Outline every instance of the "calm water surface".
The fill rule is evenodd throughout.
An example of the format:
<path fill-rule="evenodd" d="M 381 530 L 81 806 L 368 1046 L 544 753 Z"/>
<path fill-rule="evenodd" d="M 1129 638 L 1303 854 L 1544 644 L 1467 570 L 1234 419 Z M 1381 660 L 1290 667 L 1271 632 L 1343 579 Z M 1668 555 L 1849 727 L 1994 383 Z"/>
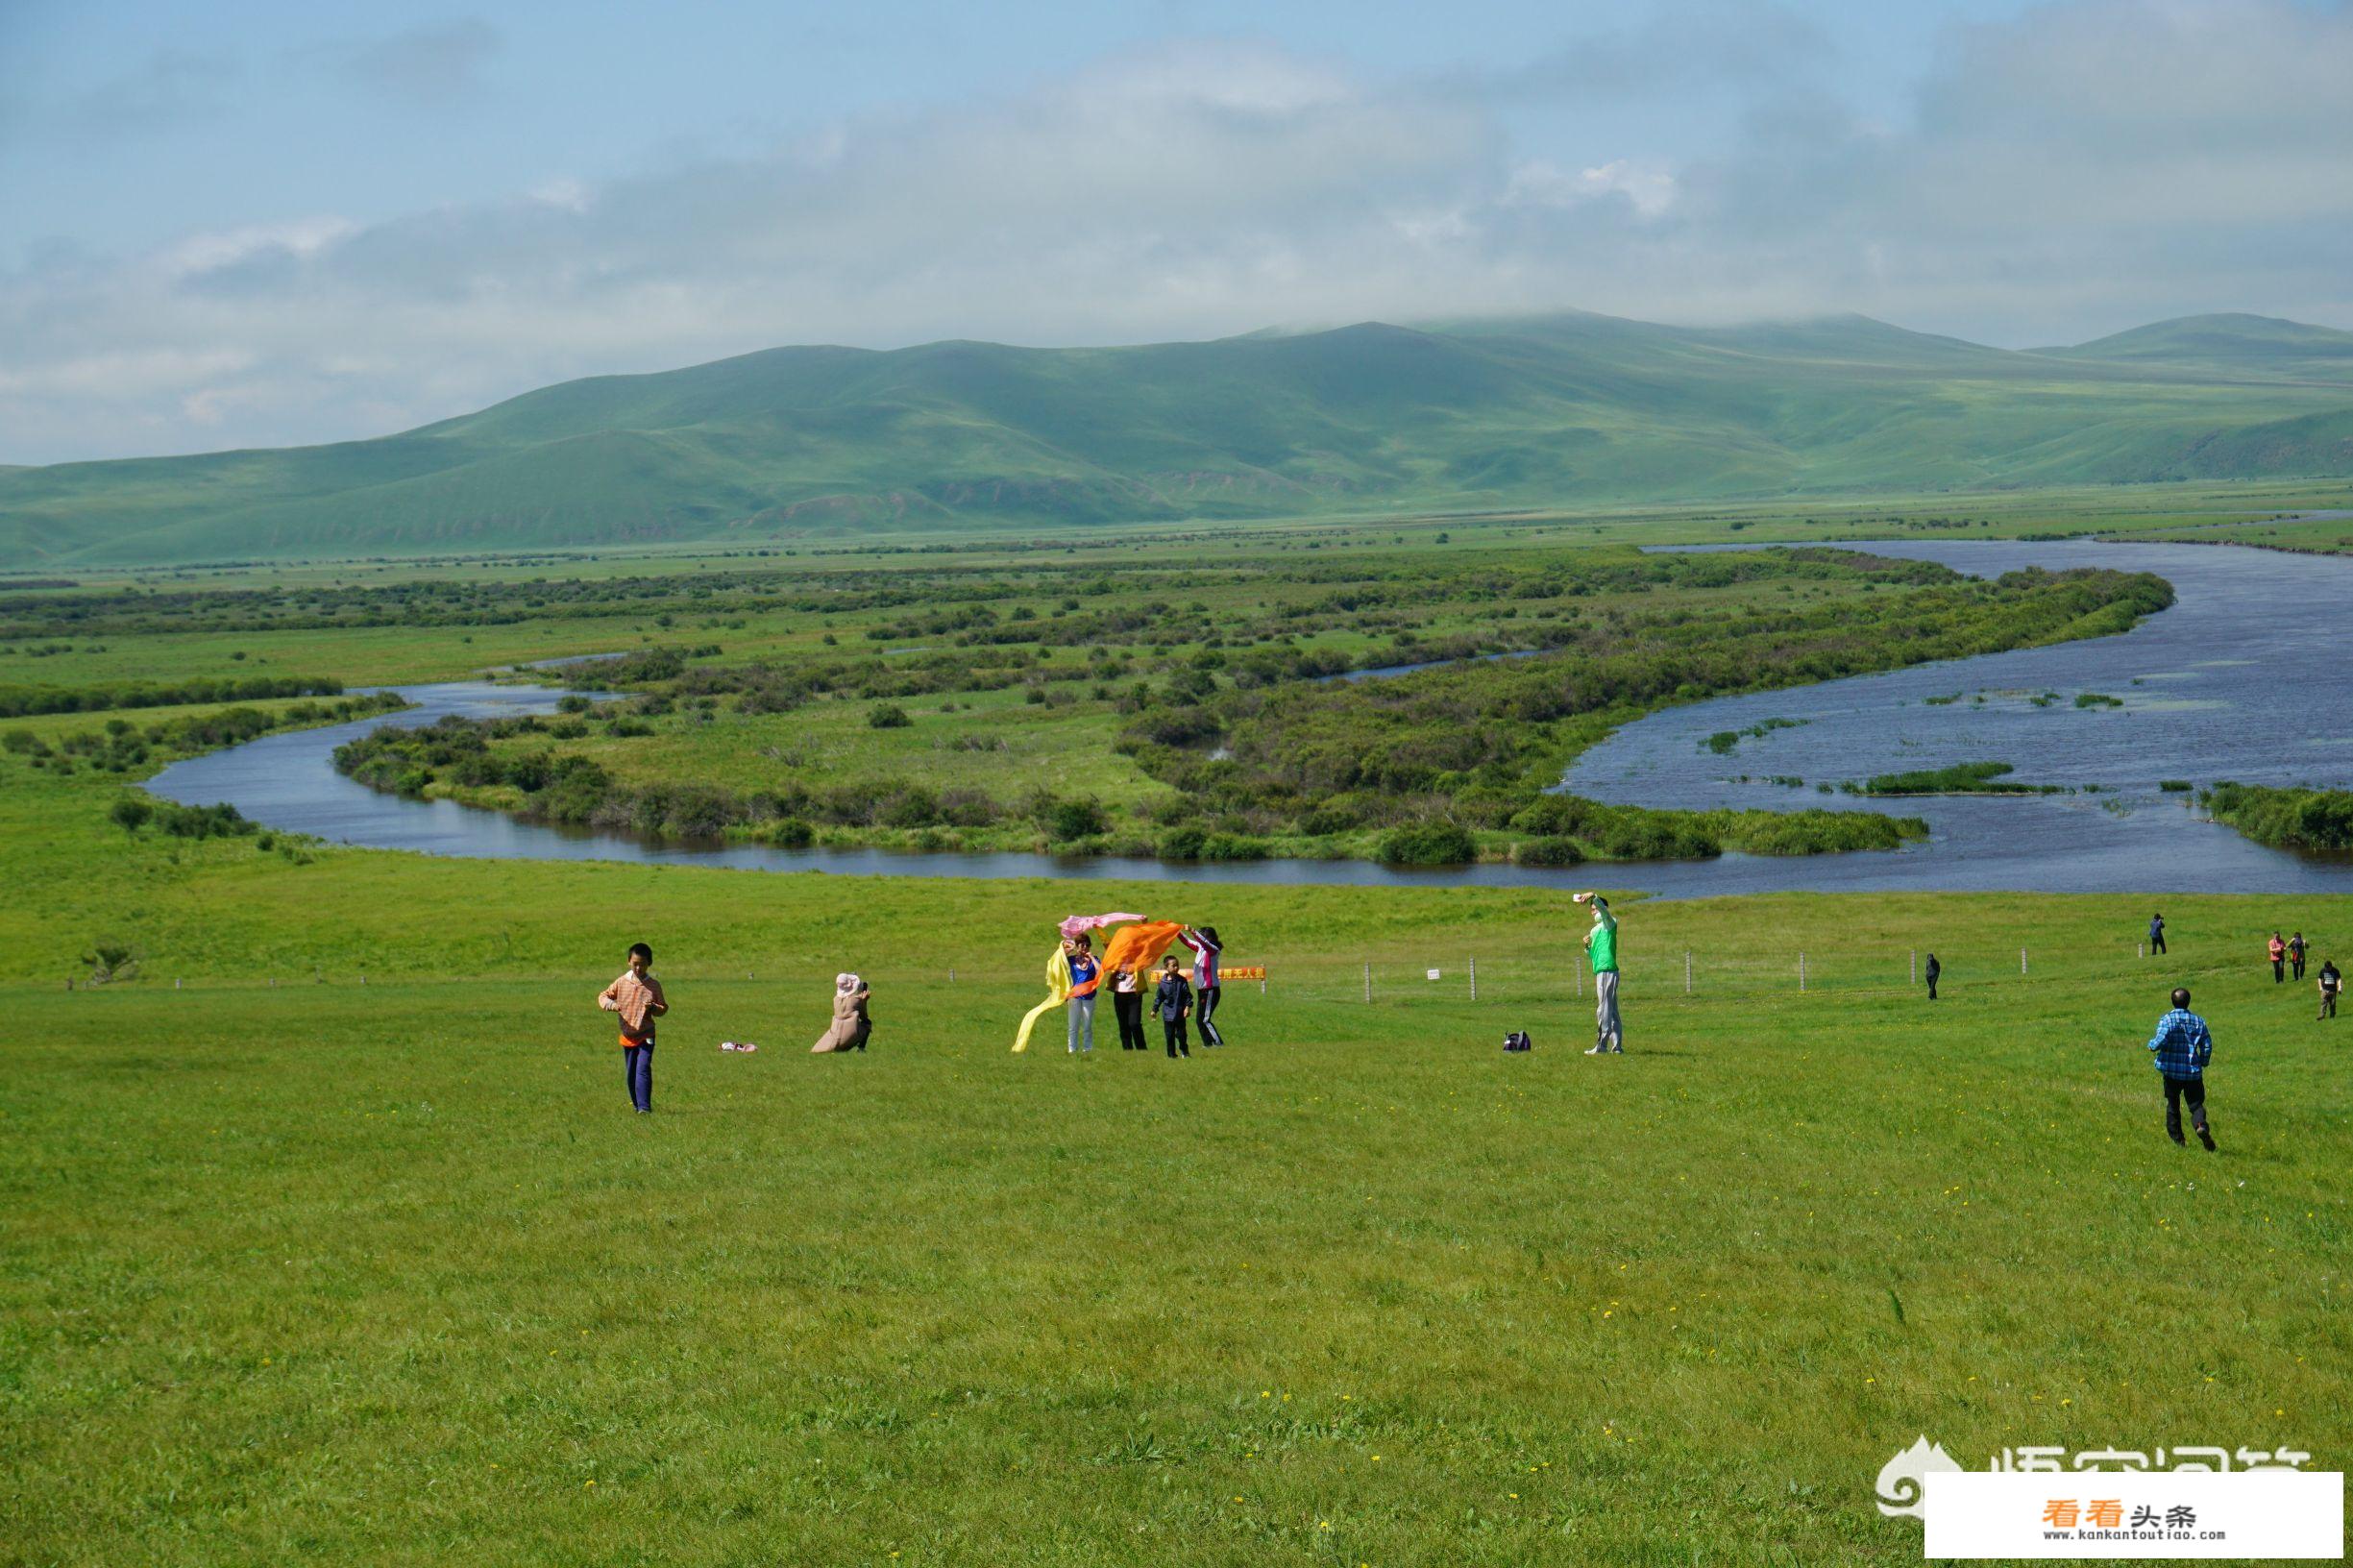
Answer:
<path fill-rule="evenodd" d="M 1286 861 L 1216 866 L 1028 854 L 915 854 L 870 850 L 795 852 L 749 845 L 645 843 L 622 834 L 555 828 L 443 801 L 412 801 L 370 790 L 333 772 L 333 747 L 382 723 L 552 712 L 561 691 L 474 682 L 399 688 L 421 706 L 408 714 L 276 736 L 171 766 L 149 788 L 184 803 L 229 802 L 262 824 L 358 845 L 489 858 L 594 859 L 867 874 L 1382 885 L 1612 885 L 1683 897 L 1785 890 L 2353 892 L 2353 861 L 2298 856 L 2251 845 L 2157 790 L 2161 778 L 2341 785 L 2353 778 L 2352 560 L 2202 546 L 1904 541 L 1859 547 L 1988 576 L 2030 565 L 2155 571 L 2174 583 L 2178 603 L 2125 636 L 1976 658 L 1670 710 L 1631 724 L 1581 758 L 1564 786 L 1598 799 L 1666 806 L 1889 809 L 1928 819 L 1932 839 L 1900 851 L 1786 858 L 1728 855 L 1706 862 L 1598 866 L 1561 871 L 1501 866 L 1407 872 L 1358 862 Z M 1816 783 L 1984 759 L 2013 763 L 2020 782 L 2102 786 L 2098 795 L 1871 802 L 1816 793 Z M 1775 718 L 1803 720 L 1717 757 L 1701 747 L 1705 736 Z M 2122 698 L 2122 709 L 2076 710 L 2073 697 L 2088 690 Z M 1802 790 L 1737 780 L 1802 776 Z M 2061 700 L 2040 709 L 2027 699 L 2047 691 Z"/>

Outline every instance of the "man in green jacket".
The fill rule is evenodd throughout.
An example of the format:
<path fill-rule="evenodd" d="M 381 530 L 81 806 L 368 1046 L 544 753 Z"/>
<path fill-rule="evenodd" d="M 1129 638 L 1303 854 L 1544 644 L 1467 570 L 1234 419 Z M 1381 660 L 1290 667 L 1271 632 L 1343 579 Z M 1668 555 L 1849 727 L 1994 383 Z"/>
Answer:
<path fill-rule="evenodd" d="M 1590 891 L 1574 894 L 1574 902 L 1590 905 L 1593 922 L 1584 940 L 1594 978 L 1597 1002 L 1597 1044 L 1584 1054 L 1623 1054 L 1622 1024 L 1618 999 L 1617 922 L 1604 896 Z"/>

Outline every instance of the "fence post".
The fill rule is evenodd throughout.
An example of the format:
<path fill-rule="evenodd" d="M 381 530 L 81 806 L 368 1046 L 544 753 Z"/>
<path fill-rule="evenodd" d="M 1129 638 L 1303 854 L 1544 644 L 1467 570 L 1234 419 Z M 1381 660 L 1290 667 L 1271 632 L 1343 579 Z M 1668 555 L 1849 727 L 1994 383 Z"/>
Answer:
<path fill-rule="evenodd" d="M 1692 994 L 1692 953 L 1687 949 L 1684 955 L 1684 988 L 1686 995 Z"/>
<path fill-rule="evenodd" d="M 1798 970 L 1799 988 L 1802 994 L 1806 989 L 1805 955 L 1802 949 L 1799 955 Z"/>
<path fill-rule="evenodd" d="M 176 977 L 174 983 L 174 987 L 175 991 L 181 990 L 182 981 Z"/>
<path fill-rule="evenodd" d="M 1265 975 L 1262 971 L 1259 982 L 1261 990 L 1262 995 L 1266 994 L 1267 983 Z"/>
<path fill-rule="evenodd" d="M 1476 962 L 1475 955 L 1468 962 L 1469 987 L 1469 999 L 1474 1003 L 1478 998 Z"/>
<path fill-rule="evenodd" d="M 1576 968 L 1572 960 L 1573 973 L 1577 995 L 1581 1001 L 1582 997 L 1582 980 L 1583 970 Z"/>
<path fill-rule="evenodd" d="M 2027 949 L 2022 945 L 2020 951 L 2022 976 L 2028 972 L 2027 954 Z"/>
<path fill-rule="evenodd" d="M 2145 959 L 2146 955 L 2145 948 L 2145 943 L 2137 942 L 2136 944 L 2136 957 L 2140 959 Z"/>
<path fill-rule="evenodd" d="M 1363 1001 L 1369 1004 L 1372 998 L 1372 992 L 1370 967 L 1368 962 L 1363 965 Z"/>
<path fill-rule="evenodd" d="M 952 985 L 956 979 L 956 969 L 951 966 L 948 972 L 948 980 Z"/>
<path fill-rule="evenodd" d="M 1917 985 L 1919 979 L 1918 967 L 1918 952 L 1916 948 L 1910 951 L 1910 983 Z"/>

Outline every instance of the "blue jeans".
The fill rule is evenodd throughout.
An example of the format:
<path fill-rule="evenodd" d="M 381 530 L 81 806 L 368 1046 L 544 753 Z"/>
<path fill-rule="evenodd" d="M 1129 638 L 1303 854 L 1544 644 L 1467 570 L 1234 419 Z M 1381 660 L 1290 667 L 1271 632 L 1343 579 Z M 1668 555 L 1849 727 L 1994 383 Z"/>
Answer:
<path fill-rule="evenodd" d="M 655 1043 L 650 1041 L 642 1045 L 624 1047 L 625 1074 L 633 1105 L 637 1112 L 650 1112 L 652 1093 L 651 1061 Z"/>

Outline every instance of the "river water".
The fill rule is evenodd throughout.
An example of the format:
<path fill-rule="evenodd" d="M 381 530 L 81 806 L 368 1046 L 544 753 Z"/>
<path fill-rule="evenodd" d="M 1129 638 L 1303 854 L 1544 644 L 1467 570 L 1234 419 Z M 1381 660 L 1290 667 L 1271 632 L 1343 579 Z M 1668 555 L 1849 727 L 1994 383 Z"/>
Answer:
<path fill-rule="evenodd" d="M 148 788 L 183 803 L 229 802 L 266 826 L 360 845 L 484 858 L 593 859 L 865 874 L 1380 885 L 1622 887 L 1679 897 L 1791 890 L 2120 892 L 2353 892 L 2353 859 L 2302 856 L 2254 845 L 2157 789 L 2160 779 L 2344 785 L 2353 775 L 2353 639 L 2344 630 L 2353 601 L 2353 560 L 2221 547 L 1904 540 L 1855 547 L 1989 576 L 2029 565 L 2156 571 L 2175 585 L 2177 604 L 2120 637 L 1988 656 L 1672 709 L 1635 723 L 1583 755 L 1563 785 L 1597 799 L 1665 806 L 1879 809 L 1926 818 L 1932 838 L 1898 851 L 1597 865 L 1558 871 L 1499 865 L 1415 871 L 1337 860 L 1189 865 L 1017 853 L 927 854 L 642 842 L 623 834 L 556 828 L 448 802 L 403 799 L 355 783 L 332 771 L 333 747 L 382 723 L 551 712 L 562 692 L 475 681 L 399 688 L 421 706 L 393 718 L 275 735 L 168 767 Z M 1875 801 L 1816 793 L 1815 784 L 1979 760 L 2012 762 L 2017 782 L 2101 787 L 2097 794 Z M 1804 721 L 1713 755 L 1703 739 L 1777 718 Z M 2120 709 L 2073 707 L 2083 691 L 2121 698 Z M 1760 782 L 1774 773 L 1803 778 L 1801 790 Z M 2039 708 L 2028 698 L 2049 692 L 2060 700 Z"/>

